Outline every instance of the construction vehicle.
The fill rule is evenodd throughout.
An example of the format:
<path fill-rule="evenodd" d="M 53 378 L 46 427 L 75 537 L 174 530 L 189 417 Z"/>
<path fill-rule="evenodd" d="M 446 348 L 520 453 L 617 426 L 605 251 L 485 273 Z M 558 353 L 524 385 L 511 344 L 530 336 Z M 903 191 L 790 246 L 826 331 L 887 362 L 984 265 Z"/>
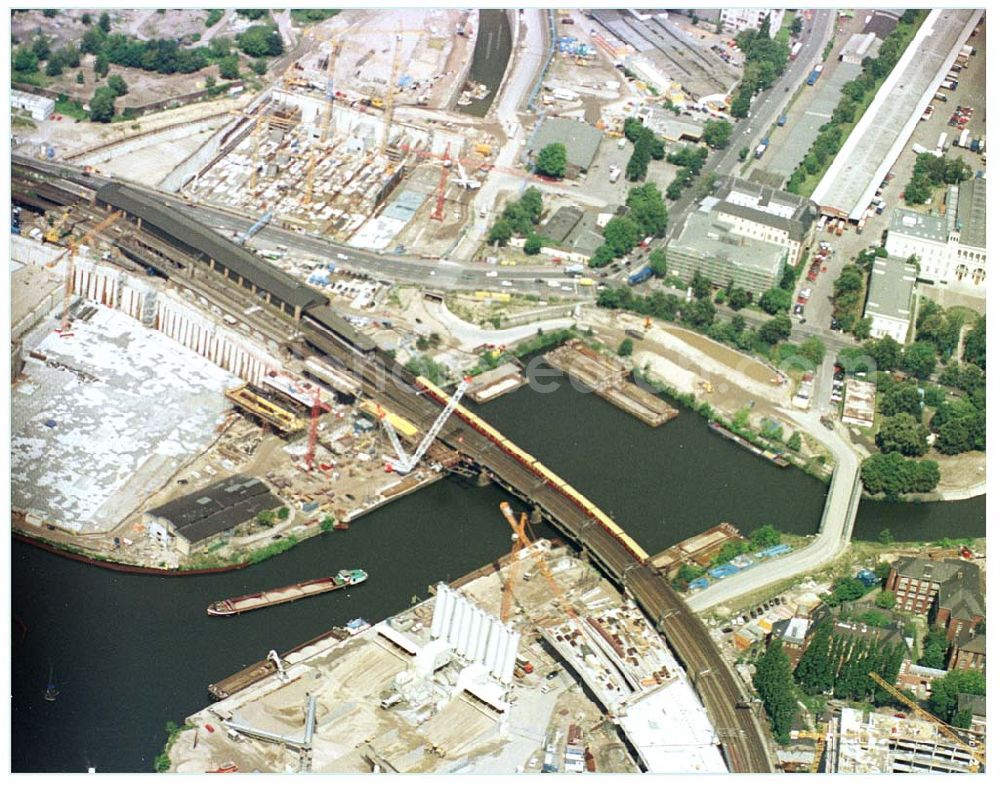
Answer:
<path fill-rule="evenodd" d="M 70 230 L 65 226 L 69 219 L 70 209 L 67 207 L 64 211 L 44 234 L 44 241 L 54 244 L 58 243 Z"/>
<path fill-rule="evenodd" d="M 79 245 L 88 243 L 94 236 L 115 223 L 123 216 L 123 212 L 115 212 L 102 220 L 85 234 L 79 242 L 71 238 L 69 245 L 64 291 L 63 307 L 60 327 L 58 331 L 61 337 L 70 337 L 70 309 L 74 287 L 76 253 Z"/>
<path fill-rule="evenodd" d="M 976 773 L 985 768 L 986 758 L 985 748 L 981 743 L 974 747 L 952 727 L 939 718 L 923 709 L 913 700 L 909 698 L 875 672 L 869 672 L 869 677 L 880 687 L 922 719 L 936 725 L 942 735 L 949 739 L 968 752 L 976 762 L 970 766 L 970 772 Z"/>
<path fill-rule="evenodd" d="M 699 382 L 699 386 L 707 393 L 711 394 L 714 390 L 713 385 L 709 382 L 704 380 Z"/>

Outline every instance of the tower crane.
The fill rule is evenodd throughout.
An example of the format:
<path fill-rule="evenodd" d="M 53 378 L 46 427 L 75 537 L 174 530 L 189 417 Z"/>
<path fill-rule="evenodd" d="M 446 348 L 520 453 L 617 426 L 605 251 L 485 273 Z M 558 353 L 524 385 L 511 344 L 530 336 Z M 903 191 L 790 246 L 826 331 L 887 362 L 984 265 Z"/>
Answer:
<path fill-rule="evenodd" d="M 551 588 L 560 607 L 569 618 L 583 630 L 583 626 L 578 615 L 565 597 L 565 593 L 553 577 L 544 555 L 538 551 L 533 551 L 538 570 L 543 576 Z M 509 503 L 504 501 L 500 503 L 500 510 L 525 549 L 532 544 L 525 533 L 524 529 L 515 518 Z"/>
<path fill-rule="evenodd" d="M 445 198 L 448 176 L 448 172 L 451 165 L 450 150 L 450 143 L 445 152 L 439 182 L 436 191 L 436 203 L 435 208 L 430 218 L 437 221 L 443 221 L 444 215 Z"/>
<path fill-rule="evenodd" d="M 387 469 L 405 475 L 412 471 L 431 445 L 458 404 L 463 394 L 471 383 L 471 377 L 464 377 L 457 387 L 449 402 L 438 416 L 419 444 L 416 450 L 412 455 L 408 454 L 401 444 L 394 428 L 383 410 L 379 407 L 379 417 L 396 453 L 396 457 L 385 457 Z"/>
<path fill-rule="evenodd" d="M 74 286 L 75 270 L 75 258 L 79 244 L 86 244 L 92 238 L 115 223 L 122 217 L 123 213 L 119 211 L 109 215 L 83 235 L 79 243 L 72 238 L 69 243 L 61 324 L 58 330 L 61 337 L 70 337 L 70 308 Z"/>
<path fill-rule="evenodd" d="M 396 87 L 402 50 L 402 30 L 400 29 L 394 37 L 394 50 L 387 92 L 384 101 L 384 121 L 379 150 L 381 156 L 385 155 L 390 133 L 394 108 Z"/>
<path fill-rule="evenodd" d="M 333 35 L 330 40 L 330 52 L 327 63 L 327 69 L 326 92 L 327 104 L 323 122 L 322 130 L 320 140 L 325 143 L 327 141 L 333 112 L 334 96 L 333 80 L 334 74 L 334 65 L 340 53 L 341 46 L 338 40 L 338 35 Z"/>
<path fill-rule="evenodd" d="M 975 773 L 986 766 L 985 750 L 983 746 L 973 747 L 964 739 L 949 725 L 939 718 L 923 709 L 914 701 L 909 698 L 875 672 L 870 672 L 868 675 L 875 683 L 901 703 L 907 707 L 921 718 L 936 725 L 942 734 L 967 751 L 976 762 L 970 766 L 970 771 Z"/>
<path fill-rule="evenodd" d="M 527 539 L 524 534 L 528 521 L 527 514 L 522 512 L 511 536 L 512 546 L 506 579 L 503 583 L 503 591 L 500 617 L 502 622 L 506 623 L 509 618 L 513 600 L 513 589 L 525 560 L 519 556 L 524 547 L 523 540 Z"/>

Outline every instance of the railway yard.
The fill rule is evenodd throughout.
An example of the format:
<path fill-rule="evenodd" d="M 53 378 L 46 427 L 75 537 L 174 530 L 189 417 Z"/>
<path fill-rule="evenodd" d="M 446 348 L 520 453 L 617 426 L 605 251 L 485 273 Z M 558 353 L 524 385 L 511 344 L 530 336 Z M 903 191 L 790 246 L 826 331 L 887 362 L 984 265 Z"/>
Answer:
<path fill-rule="evenodd" d="M 766 636 L 749 627 L 790 629 L 838 588 L 827 570 L 849 558 L 868 442 L 824 401 L 810 401 L 812 379 L 822 391 L 851 336 L 804 317 L 762 345 L 772 309 L 733 303 L 734 280 L 685 279 L 667 228 L 639 232 L 644 208 L 629 189 L 645 178 L 673 229 L 697 211 L 750 237 L 764 224 L 805 260 L 823 236 L 843 267 L 862 241 L 814 231 L 825 206 L 811 203 L 807 228 L 762 194 L 796 167 L 780 150 L 806 149 L 811 110 L 834 111 L 833 86 L 784 99 L 802 126 L 777 133 L 775 148 L 743 165 L 747 189 L 721 199 L 708 195 L 717 184 L 678 163 L 726 120 L 734 141 L 705 147 L 702 162 L 729 176 L 767 126 L 770 92 L 745 117 L 729 113 L 749 56 L 735 44 L 740 30 L 818 50 L 834 28 L 813 12 L 730 9 L 700 19 L 695 12 L 492 10 L 229 11 L 162 11 L 185 52 L 228 36 L 240 81 L 215 91 L 218 60 L 169 77 L 169 100 L 151 101 L 155 70 L 113 65 L 136 85 L 126 123 L 70 122 L 74 97 L 45 98 L 66 76 L 37 77 L 20 98 L 11 156 L 11 520 L 16 536 L 124 571 L 169 574 L 226 572 L 258 563 L 316 536 L 347 537 L 365 514 L 449 476 L 496 487 L 526 510 L 519 519 L 506 501 L 499 506 L 512 531 L 512 552 L 451 583 L 438 583 L 387 619 L 356 620 L 217 678 L 207 689 L 214 702 L 188 716 L 154 765 L 176 773 L 257 772 L 480 774 L 579 772 L 736 773 L 816 770 L 827 744 L 826 771 L 906 771 L 943 744 L 933 722 L 905 727 L 913 748 L 883 739 L 899 735 L 888 714 L 836 705 L 833 716 L 800 704 L 808 725 L 780 744 L 746 648 L 762 656 Z M 795 464 L 830 482 L 818 532 L 794 543 L 758 549 L 754 572 L 739 530 L 727 522 L 651 556 L 616 516 L 488 422 L 475 406 L 530 384 L 541 361 L 666 436 L 682 402 L 706 415 L 717 432 L 782 468 Z M 74 10 L 57 20 L 32 10 L 15 15 L 14 37 L 48 35 L 53 46 L 74 47 L 90 23 Z M 307 582 L 213 602 L 223 616 L 354 584 Z M 153 12 L 118 11 L 99 27 L 143 47 L 157 29 Z M 977 11 L 948 18 L 934 73 L 982 27 Z M 594 262 L 615 238 L 613 221 L 633 223 L 635 241 L 608 266 Z M 278 43 L 268 56 L 251 56 L 245 44 L 257 20 Z M 736 339 L 696 326 L 706 306 L 733 320 Z M 663 143 L 641 176 L 622 177 L 646 139 Z M 967 771 L 983 761 L 963 740 L 940 754 Z M 782 351 L 818 341 L 820 356 L 804 373 Z M 549 139 L 565 140 L 560 176 L 542 172 Z M 781 279 L 804 268 L 786 251 L 771 290 L 794 297 Z M 838 46 L 872 22 L 840 16 Z M 844 61 L 824 75 L 838 87 L 862 68 Z M 790 437 L 766 443 L 744 435 L 767 424 Z M 535 539 L 530 526 L 544 522 L 565 539 Z M 723 548 L 737 547 L 741 566 L 712 561 Z M 686 194 L 664 200 L 662 192 L 687 175 Z M 983 103 L 985 92 L 967 85 L 962 100 Z M 84 54 L 85 88 L 98 59 Z M 903 148 L 896 174 L 915 163 Z M 807 68 L 792 57 L 785 78 Z M 671 254 L 653 274 L 655 252 Z M 705 263 L 730 264 L 723 250 Z M 895 11 L 873 27 L 896 25 Z"/>

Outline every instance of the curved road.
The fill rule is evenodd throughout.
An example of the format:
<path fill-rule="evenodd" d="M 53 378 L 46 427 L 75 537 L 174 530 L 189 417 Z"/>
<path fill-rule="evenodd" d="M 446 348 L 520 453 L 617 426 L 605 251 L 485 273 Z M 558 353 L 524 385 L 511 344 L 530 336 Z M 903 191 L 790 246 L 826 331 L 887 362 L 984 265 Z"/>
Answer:
<path fill-rule="evenodd" d="M 703 612 L 718 604 L 727 602 L 776 582 L 792 578 L 819 568 L 840 556 L 849 543 L 860 500 L 861 488 L 859 480 L 860 464 L 859 456 L 841 434 L 843 426 L 837 425 L 837 431 L 828 431 L 821 425 L 817 414 L 787 412 L 788 416 L 829 449 L 836 461 L 819 532 L 809 545 L 780 558 L 758 564 L 750 569 L 714 583 L 687 599 L 688 607 L 697 612 Z"/>

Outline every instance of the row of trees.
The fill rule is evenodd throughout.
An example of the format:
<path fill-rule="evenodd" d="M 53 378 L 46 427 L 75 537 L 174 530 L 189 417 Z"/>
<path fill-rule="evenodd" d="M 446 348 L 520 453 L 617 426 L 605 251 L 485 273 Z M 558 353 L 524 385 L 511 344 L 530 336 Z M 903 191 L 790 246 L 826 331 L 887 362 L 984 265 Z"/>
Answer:
<path fill-rule="evenodd" d="M 708 156 L 708 149 L 703 147 L 686 145 L 670 153 L 667 158 L 668 162 L 680 168 L 675 177 L 666 190 L 666 196 L 675 201 L 680 197 L 684 189 L 693 183 L 700 172 Z"/>
<path fill-rule="evenodd" d="M 603 230 L 604 243 L 596 249 L 589 262 L 590 267 L 604 267 L 614 259 L 623 256 L 629 252 L 645 237 L 665 237 L 668 215 L 663 199 L 654 183 L 648 183 L 630 189 L 626 201 L 628 212 L 623 216 L 617 216 L 608 221 Z M 665 257 L 662 267 L 665 271 Z"/>
<path fill-rule="evenodd" d="M 664 141 L 658 137 L 637 118 L 627 118 L 624 124 L 624 133 L 627 139 L 633 143 L 633 152 L 626 166 L 625 173 L 628 180 L 632 182 L 643 180 L 646 176 L 650 159 L 661 160 L 665 157 Z"/>
<path fill-rule="evenodd" d="M 774 737 L 779 744 L 787 744 L 790 740 L 790 733 L 797 710 L 795 697 L 792 688 L 793 683 L 790 662 L 779 640 L 773 640 L 763 655 L 757 660 L 753 682 L 754 687 L 759 695 L 768 718 Z"/>
<path fill-rule="evenodd" d="M 917 156 L 910 181 L 904 191 L 904 197 L 908 205 L 924 204 L 931 196 L 935 188 L 945 184 L 957 184 L 970 178 L 972 174 L 971 167 L 960 158 L 949 158 L 943 154 L 940 158 L 931 153 L 922 153 Z"/>
<path fill-rule="evenodd" d="M 757 31 L 747 30 L 736 35 L 737 44 L 745 56 L 745 61 L 743 77 L 730 107 L 731 114 L 739 119 L 748 115 L 751 102 L 755 93 L 770 87 L 784 71 L 790 52 L 787 43 L 769 38 L 769 20 L 764 19 Z"/>
<path fill-rule="evenodd" d="M 829 121 L 822 126 L 818 135 L 797 168 L 790 177 L 786 187 L 790 192 L 798 193 L 808 175 L 815 175 L 826 167 L 838 153 L 845 137 L 898 60 L 919 21 L 927 12 L 906 11 L 903 15 L 900 22 L 882 45 L 876 58 L 865 58 L 862 63 L 862 74 L 844 85 L 841 90 L 842 96 Z"/>
<path fill-rule="evenodd" d="M 795 669 L 795 679 L 807 694 L 832 693 L 835 698 L 844 700 L 869 701 L 879 704 L 891 703 L 892 698 L 867 675 L 873 671 L 890 683 L 894 683 L 906 654 L 906 647 L 901 643 L 887 646 L 878 640 L 844 634 L 836 634 L 831 620 L 820 625 Z"/>

